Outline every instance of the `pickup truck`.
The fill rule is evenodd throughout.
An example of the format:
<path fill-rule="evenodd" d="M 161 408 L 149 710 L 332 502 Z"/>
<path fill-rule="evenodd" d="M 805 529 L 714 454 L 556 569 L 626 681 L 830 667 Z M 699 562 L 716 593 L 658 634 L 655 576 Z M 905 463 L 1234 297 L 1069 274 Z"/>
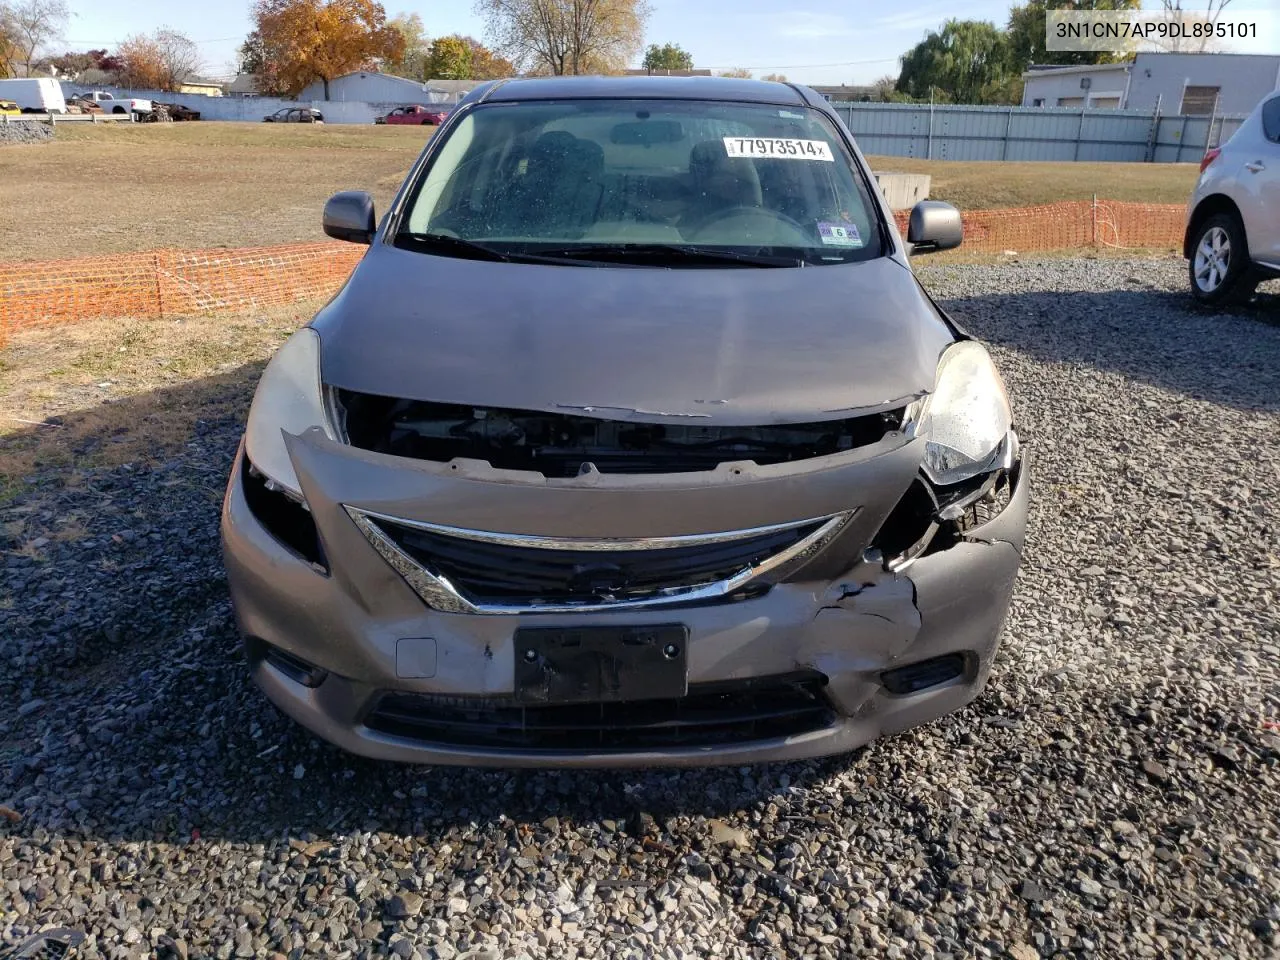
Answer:
<path fill-rule="evenodd" d="M 137 98 L 117 99 L 110 94 L 102 91 L 90 91 L 81 95 L 83 99 L 96 103 L 106 114 L 122 114 L 131 113 L 140 119 L 150 115 L 153 111 L 153 106 L 150 100 Z"/>

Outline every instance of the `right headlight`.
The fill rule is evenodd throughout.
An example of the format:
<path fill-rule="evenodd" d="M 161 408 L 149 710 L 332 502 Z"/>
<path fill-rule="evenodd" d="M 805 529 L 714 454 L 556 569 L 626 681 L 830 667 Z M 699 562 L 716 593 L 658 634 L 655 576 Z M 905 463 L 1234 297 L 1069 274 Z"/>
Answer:
<path fill-rule="evenodd" d="M 933 393 L 911 404 L 906 417 L 914 426 L 915 432 L 926 439 L 922 469 L 931 482 L 941 486 L 957 483 L 991 471 L 1001 458 L 1012 423 L 1012 413 L 1004 383 L 985 348 L 975 341 L 961 341 L 946 349 L 938 365 Z"/>

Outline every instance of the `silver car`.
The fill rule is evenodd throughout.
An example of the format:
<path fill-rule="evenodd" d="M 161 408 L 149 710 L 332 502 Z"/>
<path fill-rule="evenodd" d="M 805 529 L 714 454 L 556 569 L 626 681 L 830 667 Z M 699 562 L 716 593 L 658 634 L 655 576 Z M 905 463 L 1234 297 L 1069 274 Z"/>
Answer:
<path fill-rule="evenodd" d="M 804 87 L 727 78 L 538 78 L 481 85 L 458 107 L 427 146 L 380 224 L 367 194 L 338 194 L 325 208 L 328 234 L 370 247 L 341 292 L 279 350 L 261 377 L 226 493 L 221 527 L 228 577 L 253 676 L 279 708 L 334 744 L 370 757 L 452 764 L 584 766 L 737 763 L 836 754 L 956 710 L 979 694 L 993 665 L 1022 550 L 1029 481 L 1004 385 L 986 350 L 933 303 L 914 277 L 907 255 L 955 246 L 962 239 L 959 213 L 936 201 L 917 205 L 904 242 L 851 136 L 824 99 Z"/>
<path fill-rule="evenodd" d="M 1280 91 L 1263 100 L 1223 146 L 1207 151 L 1202 161 L 1200 176 L 1189 205 L 1183 253 L 1188 260 L 1192 296 L 1209 306 L 1248 300 L 1261 280 L 1280 276 Z"/>

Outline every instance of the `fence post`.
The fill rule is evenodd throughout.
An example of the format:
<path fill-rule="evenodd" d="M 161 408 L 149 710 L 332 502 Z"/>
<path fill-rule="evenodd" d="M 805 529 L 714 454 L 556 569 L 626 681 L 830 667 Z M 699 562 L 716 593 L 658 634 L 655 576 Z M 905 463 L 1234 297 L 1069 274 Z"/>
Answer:
<path fill-rule="evenodd" d="M 1177 151 L 1175 157 L 1174 163 L 1180 162 L 1189 120 L 1189 116 L 1184 114 L 1182 118 L 1182 124 L 1179 134 Z"/>
<path fill-rule="evenodd" d="M 932 160 L 933 129 L 934 125 L 934 91 L 932 86 L 930 92 L 929 118 L 927 146 L 927 159 Z"/>
<path fill-rule="evenodd" d="M 1079 157 L 1080 143 L 1083 131 L 1083 124 L 1087 107 L 1082 107 L 1078 127 L 1074 151 L 1073 161 L 1078 161 Z"/>
<path fill-rule="evenodd" d="M 1008 110 L 1006 127 L 1002 149 L 1001 161 L 1007 160 L 1007 155 L 1014 107 L 1011 105 Z"/>
<path fill-rule="evenodd" d="M 1091 211 L 1091 246 L 1097 247 L 1097 196 L 1095 192 L 1093 195 Z"/>

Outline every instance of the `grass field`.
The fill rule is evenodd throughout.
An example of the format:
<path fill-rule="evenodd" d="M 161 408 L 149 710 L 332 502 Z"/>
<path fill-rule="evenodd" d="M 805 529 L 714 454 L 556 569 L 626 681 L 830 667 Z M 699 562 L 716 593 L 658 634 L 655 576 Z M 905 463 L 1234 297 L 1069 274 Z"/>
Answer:
<path fill-rule="evenodd" d="M 52 144 L 0 148 L 0 204 L 5 233 L 0 260 L 52 259 L 162 247 L 232 247 L 323 239 L 319 218 L 325 198 L 342 189 L 365 189 L 373 194 L 380 210 L 386 206 L 429 134 L 427 128 L 330 125 L 324 127 L 218 123 L 190 123 L 165 125 L 63 125 Z M 872 157 L 876 170 L 930 173 L 933 177 L 932 196 L 970 210 L 1099 197 L 1107 199 L 1183 203 L 1197 178 L 1195 164 L 983 163 Z"/>
<path fill-rule="evenodd" d="M 262 364 L 286 338 L 313 315 L 320 302 L 300 302 L 291 306 L 250 312 L 211 314 L 177 319 L 104 319 L 18 331 L 0 355 L 0 504 L 23 490 L 27 475 L 56 469 L 73 484 L 79 471 L 128 463 L 158 462 L 181 450 L 198 432 L 199 423 L 226 416 L 242 419 Z"/>
<path fill-rule="evenodd" d="M 1013 207 L 1070 200 L 1104 199 L 1151 203 L 1186 203 L 1198 178 L 1198 163 L 1168 164 L 1119 163 L 933 161 L 896 157 L 870 157 L 874 170 L 886 172 L 925 173 L 932 176 L 930 198 L 951 202 L 963 210 Z"/>

